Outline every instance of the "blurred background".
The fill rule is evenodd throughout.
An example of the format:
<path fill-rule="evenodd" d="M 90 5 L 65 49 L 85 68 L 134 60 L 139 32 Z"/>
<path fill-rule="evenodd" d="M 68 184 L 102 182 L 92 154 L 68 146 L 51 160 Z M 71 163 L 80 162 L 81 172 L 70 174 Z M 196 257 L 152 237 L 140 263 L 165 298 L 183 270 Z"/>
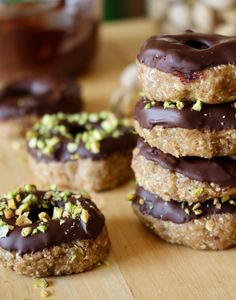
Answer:
<path fill-rule="evenodd" d="M 178 32 L 187 28 L 191 28 L 203 32 L 215 32 L 225 34 L 236 34 L 236 0 L 118 0 L 105 0 L 104 9 L 104 20 L 111 20 L 130 17 L 144 16 L 145 15 L 154 19 L 159 23 L 161 31 L 167 33 L 172 32 Z"/>
<path fill-rule="evenodd" d="M 101 23 L 113 23 L 125 19 L 140 18 L 145 21 L 149 19 L 154 26 L 154 33 L 177 33 L 190 28 L 200 32 L 214 32 L 229 35 L 236 35 L 236 0 L 0 0 L 0 81 L 4 82 L 34 75 L 50 73 L 54 74 L 73 75 L 85 72 L 92 64 L 97 52 L 99 41 L 99 30 Z M 132 34 L 139 35 L 140 28 Z M 127 31 L 130 25 L 126 25 Z"/>

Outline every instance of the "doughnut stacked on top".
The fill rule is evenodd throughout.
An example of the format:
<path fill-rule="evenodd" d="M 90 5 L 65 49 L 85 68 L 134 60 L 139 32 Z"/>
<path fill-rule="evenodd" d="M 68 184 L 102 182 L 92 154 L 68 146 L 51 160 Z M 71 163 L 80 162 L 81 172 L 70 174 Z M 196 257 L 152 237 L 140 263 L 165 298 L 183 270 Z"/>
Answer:
<path fill-rule="evenodd" d="M 135 109 L 135 127 L 140 137 L 133 156 L 132 166 L 135 173 L 137 184 L 136 190 L 133 200 L 133 207 L 140 220 L 162 238 L 172 243 L 182 244 L 198 249 L 224 249 L 236 245 L 236 101 L 236 38 L 217 35 L 200 34 L 187 30 L 184 34 L 158 36 L 152 37 L 145 42 L 138 55 L 137 62 L 143 90 L 143 94 Z"/>

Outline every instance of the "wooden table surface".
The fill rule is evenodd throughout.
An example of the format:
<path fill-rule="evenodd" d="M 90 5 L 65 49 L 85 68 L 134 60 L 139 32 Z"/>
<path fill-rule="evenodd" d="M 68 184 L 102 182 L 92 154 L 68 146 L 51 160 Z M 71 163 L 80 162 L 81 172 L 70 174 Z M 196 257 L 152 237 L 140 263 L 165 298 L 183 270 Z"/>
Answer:
<path fill-rule="evenodd" d="M 125 198 L 134 185 L 131 181 L 126 185 L 111 191 L 94 195 L 94 200 L 102 210 L 105 215 L 112 244 L 112 250 L 109 258 L 110 266 L 102 266 L 83 274 L 57 278 L 50 278 L 50 285 L 49 290 L 51 295 L 48 299 L 64 300 L 103 299 L 121 300 L 130 299 L 236 299 L 236 287 L 235 283 L 236 271 L 234 264 L 236 257 L 236 250 L 232 249 L 223 252 L 201 251 L 195 251 L 184 247 L 170 245 L 159 239 L 140 224 L 132 212 L 130 204 Z M 116 23 L 103 25 L 100 51 L 93 69 L 80 80 L 82 85 L 87 104 L 87 109 L 91 111 L 106 108 L 109 97 L 118 85 L 120 72 L 127 64 L 133 61 L 139 47 L 145 38 L 155 33 L 157 29 L 153 23 L 142 20 L 135 20 L 126 22 Z M 1 194 L 26 183 L 37 183 L 28 168 L 24 148 L 16 149 L 19 144 L 6 145 L 3 141 L 0 152 L 0 190 Z M 28 300 L 40 299 L 40 290 L 33 287 L 33 279 L 19 275 L 0 267 L 0 300 Z"/>

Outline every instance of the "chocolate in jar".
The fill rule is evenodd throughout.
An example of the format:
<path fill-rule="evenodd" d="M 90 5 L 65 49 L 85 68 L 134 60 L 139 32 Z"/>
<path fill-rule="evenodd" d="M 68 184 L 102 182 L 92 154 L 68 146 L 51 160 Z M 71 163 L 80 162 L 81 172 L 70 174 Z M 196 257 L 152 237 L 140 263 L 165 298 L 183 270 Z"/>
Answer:
<path fill-rule="evenodd" d="M 100 0 L 34 0 L 26 1 L 22 0 L 15 4 L 0 4 L 0 81 L 7 81 L 44 73 L 52 73 L 73 75 L 79 72 L 84 72 L 90 65 L 93 59 L 97 49 L 99 17 L 99 10 Z"/>

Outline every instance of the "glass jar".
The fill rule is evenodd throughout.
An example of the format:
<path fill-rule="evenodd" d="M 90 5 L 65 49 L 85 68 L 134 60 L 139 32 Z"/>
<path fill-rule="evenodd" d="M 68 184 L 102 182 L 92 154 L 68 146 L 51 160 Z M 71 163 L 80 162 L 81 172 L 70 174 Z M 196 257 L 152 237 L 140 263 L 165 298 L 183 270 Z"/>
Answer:
<path fill-rule="evenodd" d="M 76 73 L 85 71 L 90 65 L 93 59 L 97 49 L 99 19 L 101 15 L 102 0 L 29 0 L 31 1 L 18 0 L 16 4 L 0 4 L 0 81 L 7 81 L 38 74 L 47 73 L 67 74 L 72 75 Z"/>

